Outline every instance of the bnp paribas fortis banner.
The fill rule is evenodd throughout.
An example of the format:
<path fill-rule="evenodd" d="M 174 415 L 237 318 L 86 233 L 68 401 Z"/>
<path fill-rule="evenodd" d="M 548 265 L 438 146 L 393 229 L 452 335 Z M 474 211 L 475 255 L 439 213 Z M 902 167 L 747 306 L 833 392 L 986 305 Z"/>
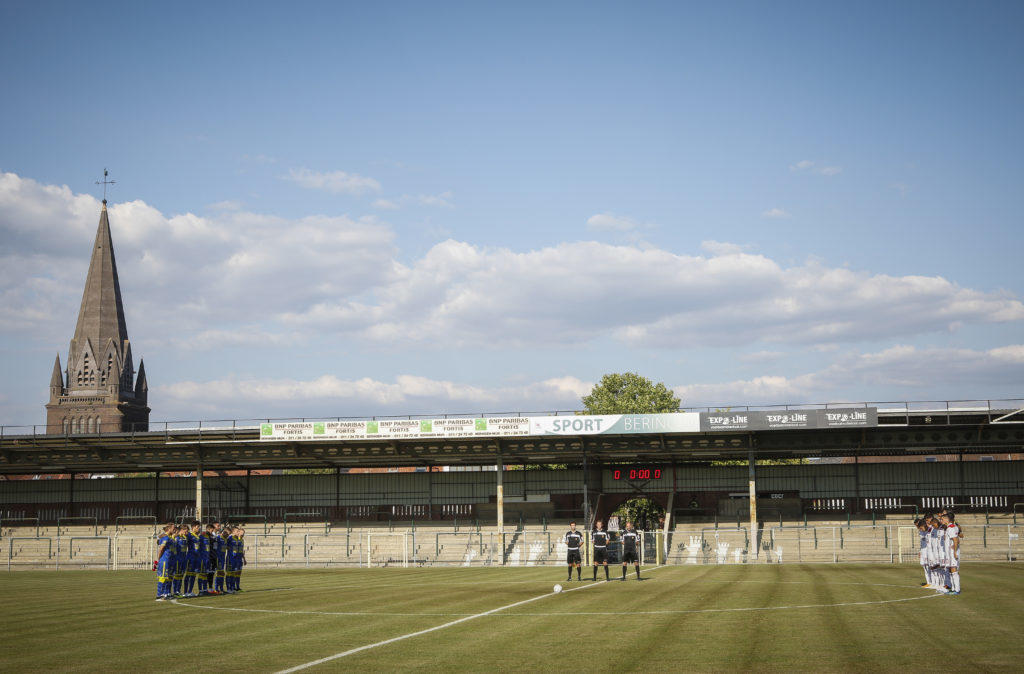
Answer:
<path fill-rule="evenodd" d="M 391 439 L 501 437 L 540 435 L 578 435 L 700 432 L 700 413 L 668 413 L 656 414 L 461 418 L 406 420 L 357 420 L 269 423 L 261 424 L 260 440 L 321 441 Z"/>

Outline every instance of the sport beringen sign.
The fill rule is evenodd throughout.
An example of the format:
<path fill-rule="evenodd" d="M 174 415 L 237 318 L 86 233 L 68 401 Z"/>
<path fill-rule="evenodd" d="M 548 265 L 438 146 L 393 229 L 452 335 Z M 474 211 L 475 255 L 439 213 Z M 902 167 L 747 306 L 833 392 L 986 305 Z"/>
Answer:
<path fill-rule="evenodd" d="M 700 432 L 700 417 L 698 413 L 668 413 L 664 414 L 603 415 L 455 418 L 408 420 L 357 420 L 269 423 L 261 424 L 260 439 L 274 441 L 287 440 L 308 441 L 500 437 L 559 435 L 583 435 Z"/>
<path fill-rule="evenodd" d="M 711 432 L 827 428 L 852 428 L 877 426 L 877 408 L 837 408 L 827 409 L 735 412 L 604 415 L 524 416 L 461 418 L 356 420 L 265 423 L 260 426 L 260 441 L 325 441 L 540 436 L 564 435 L 573 436 Z"/>

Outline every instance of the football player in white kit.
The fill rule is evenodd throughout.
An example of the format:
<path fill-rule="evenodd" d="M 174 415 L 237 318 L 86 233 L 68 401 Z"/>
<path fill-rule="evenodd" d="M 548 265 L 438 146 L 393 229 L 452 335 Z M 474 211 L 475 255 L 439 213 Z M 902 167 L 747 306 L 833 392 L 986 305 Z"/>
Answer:
<path fill-rule="evenodd" d="M 943 593 L 948 592 L 945 564 L 944 532 L 938 519 L 932 515 L 928 515 L 929 528 L 929 555 L 931 563 L 933 586 L 938 592 Z"/>
<path fill-rule="evenodd" d="M 932 563 L 929 553 L 929 528 L 926 519 L 922 517 L 913 521 L 919 532 L 920 542 L 920 563 L 923 569 L 925 577 L 925 582 L 920 584 L 923 587 L 933 587 L 932 576 Z"/>
<path fill-rule="evenodd" d="M 960 595 L 960 578 L 959 574 L 960 556 L 959 546 L 960 542 L 960 528 L 955 522 L 954 513 L 945 513 L 939 517 L 944 525 L 944 543 L 946 567 L 948 571 L 950 590 L 949 595 Z"/>

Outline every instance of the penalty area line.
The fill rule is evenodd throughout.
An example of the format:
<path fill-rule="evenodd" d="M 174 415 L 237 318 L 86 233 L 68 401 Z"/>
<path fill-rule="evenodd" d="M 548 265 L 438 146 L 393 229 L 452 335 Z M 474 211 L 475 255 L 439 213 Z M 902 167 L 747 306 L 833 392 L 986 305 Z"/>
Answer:
<path fill-rule="evenodd" d="M 487 611 L 468 616 L 429 628 L 355 648 L 279 671 L 275 674 L 289 674 L 364 651 L 444 629 L 479 618 L 554 596 L 560 593 L 550 592 L 544 594 Z M 570 592 L 588 589 L 612 581 L 606 580 L 579 587 L 563 590 L 562 594 Z M 648 569 L 648 573 L 665 567 L 661 566 Z"/>

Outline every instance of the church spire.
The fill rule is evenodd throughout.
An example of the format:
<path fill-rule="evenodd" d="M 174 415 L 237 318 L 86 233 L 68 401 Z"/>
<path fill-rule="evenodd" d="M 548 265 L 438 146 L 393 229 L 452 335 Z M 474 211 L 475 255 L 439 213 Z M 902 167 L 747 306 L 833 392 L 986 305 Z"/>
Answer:
<path fill-rule="evenodd" d="M 106 205 L 103 203 L 76 327 L 72 343 L 72 351 L 77 343 L 80 348 L 84 348 L 86 340 L 90 341 L 94 350 L 104 349 L 108 340 L 112 340 L 119 349 L 123 349 L 128 339 L 120 288 Z"/>
<path fill-rule="evenodd" d="M 144 373 L 135 381 L 132 351 L 128 335 L 105 198 L 101 210 L 76 326 L 68 354 L 66 380 L 62 375 L 58 356 L 51 379 L 51 402 L 46 406 L 48 432 L 75 433 L 146 430 L 150 411 L 146 403 L 148 388 Z M 104 171 L 104 187 L 111 183 Z"/>

